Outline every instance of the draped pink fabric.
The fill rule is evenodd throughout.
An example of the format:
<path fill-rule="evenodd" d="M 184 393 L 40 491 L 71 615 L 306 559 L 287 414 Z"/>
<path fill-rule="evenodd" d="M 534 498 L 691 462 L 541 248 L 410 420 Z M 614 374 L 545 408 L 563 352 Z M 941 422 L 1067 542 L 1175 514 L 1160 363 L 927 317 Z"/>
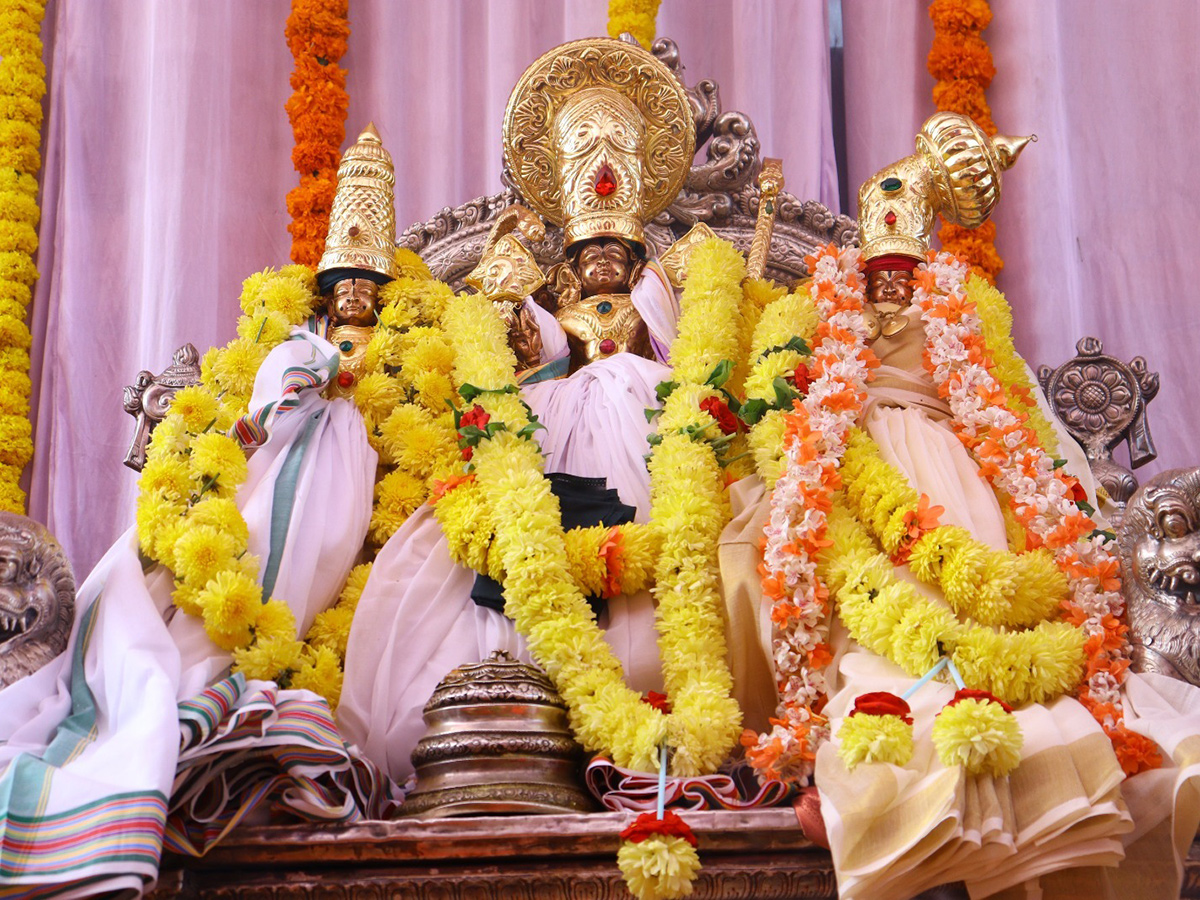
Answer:
<path fill-rule="evenodd" d="M 1200 308 L 1195 297 L 1200 261 L 1188 223 L 1193 217 L 1192 142 L 1200 131 L 1200 72 L 1194 47 L 1200 34 L 1200 6 L 1189 2 L 1163 2 L 1150 5 L 1086 0 L 990 0 L 995 19 L 983 35 L 993 53 L 998 73 L 987 93 L 995 121 L 1003 133 L 1039 135 L 1004 179 L 1004 193 L 997 212 L 999 252 L 1006 265 L 998 280 L 1014 310 L 1016 347 L 1031 364 L 1057 365 L 1075 355 L 1075 342 L 1085 334 L 1101 338 L 1105 351 L 1125 361 L 1140 354 L 1161 377 L 1162 389 L 1149 408 L 1150 427 L 1159 451 L 1159 460 L 1137 471 L 1142 481 L 1159 469 L 1200 464 L 1200 421 L 1195 414 L 1195 349 L 1200 339 Z M 914 133 L 933 109 L 930 93 L 934 83 L 924 64 L 934 34 L 924 3 L 895 0 L 842 0 L 845 43 L 848 176 L 853 186 L 912 149 Z"/>
<path fill-rule="evenodd" d="M 260 268 L 289 262 L 285 195 L 297 178 L 289 163 L 293 139 L 284 109 L 292 60 L 283 36 L 288 1 L 91 0 L 58 4 L 45 22 L 51 79 L 43 194 L 42 271 L 32 323 L 40 353 L 35 364 L 36 456 L 32 469 L 31 514 L 55 531 L 82 576 L 132 518 L 136 475 L 121 465 L 133 422 L 121 409 L 121 390 L 143 367 L 160 371 L 185 340 L 202 350 L 233 337 L 240 281 Z M 500 125 L 507 96 L 526 64 L 564 40 L 606 33 L 607 0 L 423 0 L 350 0 L 352 37 L 344 60 L 351 99 L 347 140 L 373 119 L 397 165 L 397 219 L 401 228 L 500 187 Z M 689 80 L 718 79 L 726 109 L 742 109 L 757 120 L 765 154 L 786 158 L 789 188 L 801 195 L 836 200 L 828 90 L 827 24 L 824 0 L 695 0 L 668 2 L 658 17 L 659 33 L 678 40 Z"/>
<path fill-rule="evenodd" d="M 142 368 L 161 370 L 184 340 L 204 349 L 233 336 L 240 280 L 256 270 L 288 261 L 285 195 L 296 179 L 289 158 L 293 140 L 284 110 L 292 61 L 283 37 L 288 0 L 91 0 L 52 4 L 44 29 L 50 73 L 44 166 L 41 272 L 33 315 L 36 453 L 31 473 L 31 513 L 58 534 L 81 576 L 132 518 L 135 475 L 120 464 L 133 424 L 120 408 L 121 389 Z M 1016 311 L 1018 347 L 1032 363 L 1065 361 L 1079 336 L 1095 333 L 1122 359 L 1141 352 L 1163 376 L 1163 391 L 1151 408 L 1152 428 L 1165 465 L 1188 465 L 1200 434 L 1187 394 L 1194 379 L 1186 366 L 1200 331 L 1200 316 L 1186 289 L 1200 277 L 1200 260 L 1188 251 L 1189 137 L 1200 132 L 1194 46 L 1200 9 L 1186 2 L 1145 5 L 993 0 L 995 21 L 985 34 L 1000 69 L 989 95 L 1000 127 L 1041 136 L 1007 177 L 999 217 L 1004 288 Z M 397 166 L 397 217 L 402 227 L 499 187 L 501 115 L 509 91 L 528 61 L 561 41 L 605 32 L 607 0 L 351 0 L 348 139 L 374 119 Z M 689 81 L 718 80 L 725 105 L 753 117 L 766 155 L 783 157 L 789 192 L 837 206 L 837 175 L 832 151 L 827 13 L 825 0 L 663 0 L 657 31 L 678 41 Z M 910 150 L 918 124 L 933 110 L 924 60 L 933 34 L 923 3 L 912 0 L 843 0 L 848 174 L 852 197 L 861 178 Z"/>

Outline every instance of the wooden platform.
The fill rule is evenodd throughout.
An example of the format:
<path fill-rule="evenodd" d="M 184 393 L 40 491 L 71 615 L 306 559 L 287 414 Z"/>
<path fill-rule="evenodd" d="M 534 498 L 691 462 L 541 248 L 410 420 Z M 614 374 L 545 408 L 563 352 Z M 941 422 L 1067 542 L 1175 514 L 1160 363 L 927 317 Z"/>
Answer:
<path fill-rule="evenodd" d="M 427 821 L 370 822 L 348 828 L 310 825 L 242 828 L 201 860 L 167 856 L 154 898 L 269 898 L 275 900 L 340 900 L 344 898 L 411 898 L 425 900 L 629 900 L 615 861 L 620 831 L 633 817 L 624 813 L 506 817 L 475 817 Z M 697 900 L 784 900 L 838 897 L 829 853 L 803 839 L 791 808 L 738 812 L 705 812 L 685 814 L 698 838 L 703 869 L 692 896 Z M 1200 845 L 1192 845 L 1181 897 L 1200 898 Z M 926 897 L 966 897 L 953 887 L 928 893 Z"/>

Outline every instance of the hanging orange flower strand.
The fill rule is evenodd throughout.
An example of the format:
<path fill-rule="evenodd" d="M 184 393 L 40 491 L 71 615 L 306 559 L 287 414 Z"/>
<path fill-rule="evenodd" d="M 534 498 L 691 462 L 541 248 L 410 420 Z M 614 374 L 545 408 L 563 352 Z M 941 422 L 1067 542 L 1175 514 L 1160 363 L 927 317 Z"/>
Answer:
<path fill-rule="evenodd" d="M 346 51 L 349 33 L 348 0 L 293 0 L 284 33 L 296 64 L 290 80 L 293 93 L 285 105 L 294 136 L 293 164 L 300 176 L 300 183 L 287 194 L 287 208 L 292 221 L 287 228 L 292 236 L 291 260 L 315 268 L 323 251 L 334 192 L 349 100 L 346 90 L 346 70 L 337 64 Z"/>
<path fill-rule="evenodd" d="M 937 110 L 963 114 L 975 120 L 989 136 L 997 132 L 985 94 L 995 74 L 995 67 L 991 52 L 981 35 L 993 18 L 988 0 L 932 0 L 927 11 L 934 25 L 935 36 L 927 61 L 928 71 L 938 80 L 933 89 L 933 99 Z M 944 250 L 967 262 L 977 273 L 993 284 L 1004 264 L 995 248 L 996 225 L 992 219 L 974 230 L 944 222 L 938 233 Z"/>

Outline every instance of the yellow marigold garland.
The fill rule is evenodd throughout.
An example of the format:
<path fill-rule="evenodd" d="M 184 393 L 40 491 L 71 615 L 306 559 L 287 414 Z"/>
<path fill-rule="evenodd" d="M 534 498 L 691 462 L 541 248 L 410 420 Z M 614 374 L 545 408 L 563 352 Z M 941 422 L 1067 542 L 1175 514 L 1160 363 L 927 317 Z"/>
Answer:
<path fill-rule="evenodd" d="M 828 516 L 829 549 L 820 556 L 820 569 L 836 601 L 838 613 L 853 639 L 866 648 L 893 661 L 908 674 L 917 678 L 932 669 L 943 655 L 949 655 L 967 683 L 1015 705 L 1048 701 L 1074 688 L 1080 681 L 1084 659 L 1084 638 L 1081 630 L 1066 622 L 1043 621 L 1029 631 L 999 631 L 971 622 L 962 622 L 949 610 L 925 598 L 914 586 L 896 576 L 893 562 L 878 549 L 868 532 L 839 497 Z"/>
<path fill-rule="evenodd" d="M 933 101 L 938 110 L 961 113 L 975 120 L 988 135 L 997 131 L 984 93 L 995 74 L 995 67 L 990 50 L 980 34 L 992 20 L 992 12 L 987 0 L 932 0 L 928 12 L 934 26 L 934 39 L 927 61 L 928 71 L 938 80 L 933 89 Z M 976 272 L 993 284 L 1004 265 L 995 248 L 996 224 L 990 220 L 978 228 L 968 229 L 949 223 L 942 223 L 939 234 L 943 249 L 968 262 Z"/>
<path fill-rule="evenodd" d="M 654 39 L 656 30 L 656 16 L 661 0 L 609 0 L 608 11 L 609 15 L 608 34 L 615 39 L 623 33 L 627 32 L 633 35 L 643 47 L 649 49 Z"/>
<path fill-rule="evenodd" d="M 46 90 L 40 31 L 45 5 L 43 0 L 16 0 L 0 17 L 0 509 L 24 515 L 26 497 L 18 482 L 33 453 L 29 400 L 32 388 L 29 376 L 31 335 L 24 321 L 38 273 L 32 259 L 38 247 L 37 227 L 40 215 L 37 199 L 37 174 L 40 167 L 40 132 L 43 115 L 41 102 Z"/>
<path fill-rule="evenodd" d="M 848 505 L 895 562 L 908 562 L 914 575 L 923 582 L 939 587 L 953 610 L 987 626 L 1029 627 L 1055 614 L 1068 594 L 1067 580 L 1046 548 L 1015 554 L 992 550 L 961 527 L 935 524 L 938 507 L 928 510 L 928 499 L 911 487 L 903 473 L 880 457 L 880 447 L 861 429 L 853 429 L 841 464 L 844 492 Z"/>
<path fill-rule="evenodd" d="M 201 384 L 180 390 L 166 419 L 155 429 L 139 486 L 138 535 L 144 553 L 176 574 L 175 602 L 184 612 L 201 617 L 213 642 L 233 653 L 236 671 L 319 693 L 335 707 L 340 694 L 345 648 L 353 613 L 371 566 L 365 563 L 352 570 L 336 605 L 318 614 L 303 643 L 296 639 L 296 624 L 283 600 L 262 601 L 257 558 L 245 553 L 249 530 L 233 499 L 246 476 L 246 459 L 241 447 L 224 433 L 247 409 L 257 369 L 270 350 L 322 305 L 311 269 L 296 265 L 254 274 L 244 282 L 238 336 L 224 348 L 215 348 L 205 355 Z M 451 291 L 432 277 L 416 255 L 401 249 L 396 258 L 402 276 L 380 289 L 380 321 L 367 348 L 366 390 L 354 396 L 381 462 L 367 550 L 384 542 L 428 496 L 430 483 L 455 471 L 458 456 L 451 417 L 445 412 L 453 354 L 435 319 Z"/>
<path fill-rule="evenodd" d="M 1013 317 L 1011 308 L 1002 292 L 984 278 L 973 273 L 967 280 L 965 287 L 968 301 L 975 304 L 980 320 L 983 335 L 994 361 L 993 374 L 1005 388 L 1009 396 L 1028 417 L 1028 425 L 1035 433 L 1041 445 L 1048 453 L 1057 456 L 1060 450 L 1057 434 L 1035 399 L 1035 386 L 1029 377 L 1028 369 L 1016 351 L 1012 336 Z"/>
<path fill-rule="evenodd" d="M 460 391 L 480 408 L 488 438 L 472 443 L 474 482 L 462 479 L 438 504 L 439 511 L 460 491 L 480 491 L 485 504 L 461 502 L 460 506 L 488 510 L 496 526 L 493 552 L 456 527 L 451 529 L 479 569 L 503 572 L 508 613 L 539 662 L 555 680 L 570 708 L 572 727 L 585 747 L 610 754 L 617 765 L 651 771 L 657 767 L 658 746 L 668 734 L 675 751 L 672 766 L 677 775 L 710 772 L 725 759 L 735 740 L 741 714 L 731 697 L 717 582 L 716 540 L 729 514 L 718 457 L 726 446 L 717 419 L 700 405 L 721 396 L 711 381 L 727 379 L 737 347 L 744 261 L 726 241 L 709 241 L 693 253 L 677 341 L 673 344 L 674 380 L 662 386 L 667 397 L 651 462 L 652 518 L 662 544 L 656 569 L 657 616 L 664 675 L 675 711 L 669 721 L 624 684 L 621 668 L 601 634 L 572 572 L 556 501 L 542 473 L 542 460 L 531 435 L 529 413 L 517 395 L 514 360 L 501 324 L 485 299 L 477 295 L 460 295 L 447 306 L 444 326 L 455 342 L 455 372 Z"/>
<path fill-rule="evenodd" d="M 295 140 L 292 160 L 301 182 L 287 194 L 287 207 L 293 221 L 287 227 L 293 238 L 291 257 L 294 262 L 312 267 L 318 263 L 323 250 L 336 184 L 336 175 L 349 100 L 345 88 L 346 70 L 336 64 L 346 51 L 349 33 L 348 0 L 293 0 L 284 33 L 296 64 L 289 82 L 294 92 L 285 105 Z"/>
<path fill-rule="evenodd" d="M 819 316 L 806 283 L 799 284 L 791 293 L 770 291 L 747 280 L 745 309 L 753 310 L 764 297 L 772 297 L 759 313 L 747 312 L 747 318 L 753 317 L 754 325 L 749 347 L 749 370 L 743 385 L 744 398 L 739 413 L 750 429 L 748 439 L 756 470 L 770 491 L 783 468 L 784 417 L 792 402 L 807 386 L 809 346 L 815 335 Z"/>
<path fill-rule="evenodd" d="M 651 455 L 651 520 L 663 539 L 655 579 L 656 615 L 665 684 L 673 709 L 669 722 L 670 741 L 676 750 L 672 771 L 683 776 L 713 773 L 736 744 L 741 728 L 741 712 L 732 696 L 732 676 L 728 670 L 717 551 L 720 534 L 731 515 L 718 448 L 712 433 L 720 424 L 705 407 L 720 401 L 718 372 L 738 357 L 744 259 L 727 241 L 709 239 L 692 251 L 682 298 L 678 335 L 672 345 L 672 382 L 678 385 L 666 398 L 657 433 L 661 439 Z"/>
<path fill-rule="evenodd" d="M 613 527 L 601 526 L 571 528 L 564 533 L 569 573 L 578 588 L 586 595 L 606 598 L 637 593 L 652 586 L 654 565 L 658 555 L 659 533 L 647 524 L 629 523 Z M 502 560 L 495 544 L 496 523 L 482 490 L 473 476 L 442 480 L 443 492 L 439 498 L 435 487 L 435 514 L 447 539 L 449 552 L 454 561 L 503 583 L 506 576 Z"/>

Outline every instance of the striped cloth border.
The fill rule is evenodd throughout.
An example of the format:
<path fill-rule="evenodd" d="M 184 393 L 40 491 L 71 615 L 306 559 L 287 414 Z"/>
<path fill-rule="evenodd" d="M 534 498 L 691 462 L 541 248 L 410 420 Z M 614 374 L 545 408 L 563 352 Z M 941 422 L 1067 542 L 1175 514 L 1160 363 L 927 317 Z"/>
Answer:
<path fill-rule="evenodd" d="M 166 797 L 156 792 L 135 793 L 111 796 L 95 803 L 61 813 L 27 816 L 10 813 L 0 818 L 0 879 L 60 876 L 88 866 L 120 862 L 130 874 L 142 869 L 152 879 L 158 868 L 167 809 Z"/>

